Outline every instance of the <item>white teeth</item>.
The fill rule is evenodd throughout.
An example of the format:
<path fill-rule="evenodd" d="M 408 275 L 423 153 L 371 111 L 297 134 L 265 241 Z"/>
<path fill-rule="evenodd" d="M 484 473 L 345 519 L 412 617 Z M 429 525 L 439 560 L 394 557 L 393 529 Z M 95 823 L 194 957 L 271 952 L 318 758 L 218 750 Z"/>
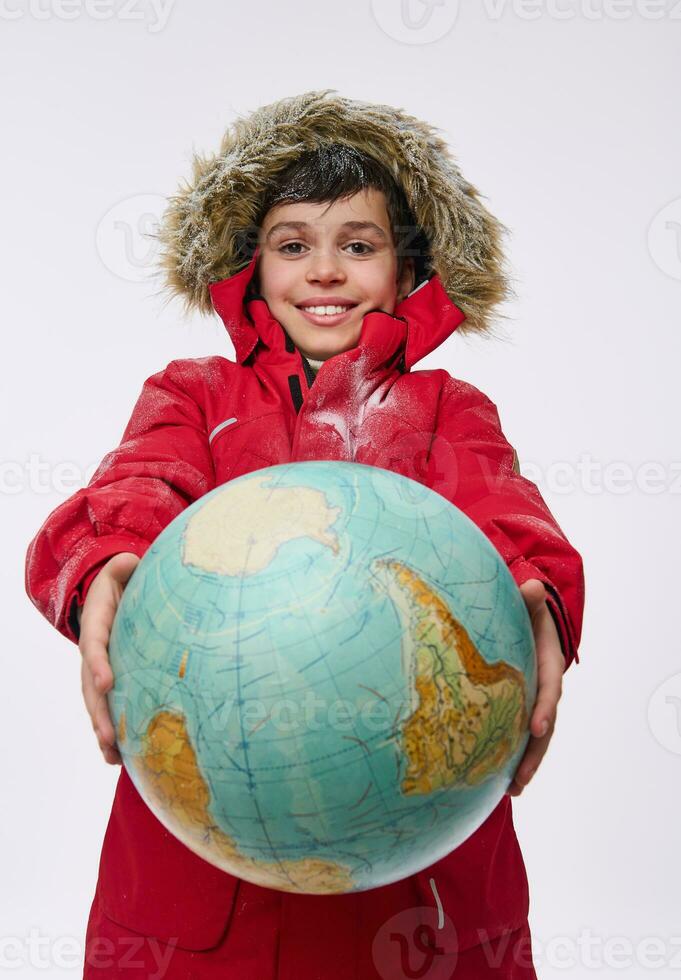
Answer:
<path fill-rule="evenodd" d="M 301 307 L 304 311 L 318 315 L 331 315 L 344 312 L 351 307 L 346 306 L 314 306 L 310 307 Z"/>

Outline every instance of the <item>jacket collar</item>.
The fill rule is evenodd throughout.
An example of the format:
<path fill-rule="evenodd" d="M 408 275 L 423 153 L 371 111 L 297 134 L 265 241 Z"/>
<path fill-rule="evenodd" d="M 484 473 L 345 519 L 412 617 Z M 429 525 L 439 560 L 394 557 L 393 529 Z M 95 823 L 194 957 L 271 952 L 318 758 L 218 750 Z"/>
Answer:
<path fill-rule="evenodd" d="M 371 312 L 365 315 L 359 340 L 355 350 L 361 349 L 364 355 L 377 364 L 392 361 L 398 353 L 402 353 L 405 370 L 410 370 L 412 366 L 443 343 L 465 319 L 464 313 L 451 301 L 443 287 L 439 275 L 435 274 L 420 285 L 398 304 L 393 315 L 382 311 Z M 291 345 L 283 326 L 272 315 L 265 300 L 253 299 L 244 304 L 244 298 L 247 287 L 255 272 L 259 249 L 257 247 L 253 257 L 247 266 L 233 276 L 209 285 L 212 301 L 231 338 L 238 363 L 243 364 L 260 340 L 271 351 L 290 349 Z"/>

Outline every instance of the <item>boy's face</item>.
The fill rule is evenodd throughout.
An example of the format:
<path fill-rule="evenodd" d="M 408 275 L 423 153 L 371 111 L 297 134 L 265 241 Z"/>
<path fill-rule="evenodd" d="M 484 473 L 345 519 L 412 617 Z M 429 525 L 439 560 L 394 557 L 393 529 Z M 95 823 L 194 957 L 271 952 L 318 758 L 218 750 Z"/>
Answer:
<path fill-rule="evenodd" d="M 398 259 L 392 236 L 385 195 L 375 188 L 368 188 L 333 204 L 302 202 L 277 204 L 267 212 L 259 231 L 260 250 L 257 267 L 260 294 L 266 301 L 271 313 L 282 325 L 302 353 L 316 360 L 324 360 L 357 346 L 365 314 L 375 309 L 393 313 L 396 306 L 414 286 L 413 258 L 406 258 L 398 279 Z M 346 306 L 341 313 L 311 312 L 303 307 Z"/>

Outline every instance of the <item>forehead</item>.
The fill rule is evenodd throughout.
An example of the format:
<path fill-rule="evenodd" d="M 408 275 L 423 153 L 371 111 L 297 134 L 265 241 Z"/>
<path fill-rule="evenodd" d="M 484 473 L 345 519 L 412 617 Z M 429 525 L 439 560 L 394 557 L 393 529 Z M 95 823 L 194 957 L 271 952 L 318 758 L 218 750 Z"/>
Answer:
<path fill-rule="evenodd" d="M 263 231 L 269 231 L 282 222 L 304 222 L 312 226 L 331 228 L 338 228 L 348 222 L 371 222 L 386 232 L 390 232 L 390 224 L 384 192 L 374 188 L 367 188 L 348 197 L 332 202 L 299 202 L 276 204 L 268 211 L 262 222 Z"/>

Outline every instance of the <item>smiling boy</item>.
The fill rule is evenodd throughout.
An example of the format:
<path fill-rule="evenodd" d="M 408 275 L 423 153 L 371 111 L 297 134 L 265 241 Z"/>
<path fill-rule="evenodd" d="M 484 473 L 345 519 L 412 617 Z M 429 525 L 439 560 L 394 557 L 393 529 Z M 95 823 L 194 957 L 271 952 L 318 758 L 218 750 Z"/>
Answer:
<path fill-rule="evenodd" d="M 264 107 L 227 133 L 218 156 L 195 161 L 193 184 L 172 199 L 161 230 L 167 283 L 194 308 L 219 313 L 229 333 L 236 356 L 178 360 L 147 380 L 118 447 L 105 458 L 89 484 L 55 510 L 29 545 L 26 588 L 33 602 L 64 635 L 80 644 L 84 699 L 106 761 L 121 763 L 104 696 L 113 683 L 106 648 L 115 611 L 130 573 L 158 533 L 189 503 L 230 479 L 278 463 L 316 459 L 348 460 L 393 470 L 431 487 L 464 511 L 488 536 L 506 562 L 529 607 L 537 646 L 539 686 L 527 751 L 508 793 L 481 827 L 453 853 L 417 875 L 369 892 L 319 897 L 278 892 L 242 881 L 209 865 L 169 834 L 146 807 L 122 768 L 104 843 L 88 928 L 85 977 L 148 977 L 160 953 L 169 955 L 166 977 L 238 980 L 430 977 L 535 977 L 529 945 L 527 877 L 512 823 L 510 795 L 520 793 L 545 753 L 554 728 L 563 672 L 577 656 L 584 599 L 583 565 L 533 484 L 521 476 L 493 404 L 483 393 L 441 369 L 411 370 L 457 329 L 485 332 L 493 308 L 506 295 L 498 222 L 485 210 L 430 127 L 388 106 L 370 106 L 315 92 Z M 137 973 L 121 962 L 121 947 L 142 936 Z M 104 943 L 111 954 L 106 965 L 96 956 Z"/>
<path fill-rule="evenodd" d="M 261 292 L 273 317 L 280 323 L 304 356 L 321 361 L 355 347 L 359 339 L 364 316 L 372 310 L 392 311 L 414 286 L 414 262 L 398 253 L 399 243 L 395 244 L 384 193 L 373 187 L 356 193 L 352 197 L 329 204 L 302 202 L 274 206 L 266 213 L 261 229 L 258 273 Z"/>

